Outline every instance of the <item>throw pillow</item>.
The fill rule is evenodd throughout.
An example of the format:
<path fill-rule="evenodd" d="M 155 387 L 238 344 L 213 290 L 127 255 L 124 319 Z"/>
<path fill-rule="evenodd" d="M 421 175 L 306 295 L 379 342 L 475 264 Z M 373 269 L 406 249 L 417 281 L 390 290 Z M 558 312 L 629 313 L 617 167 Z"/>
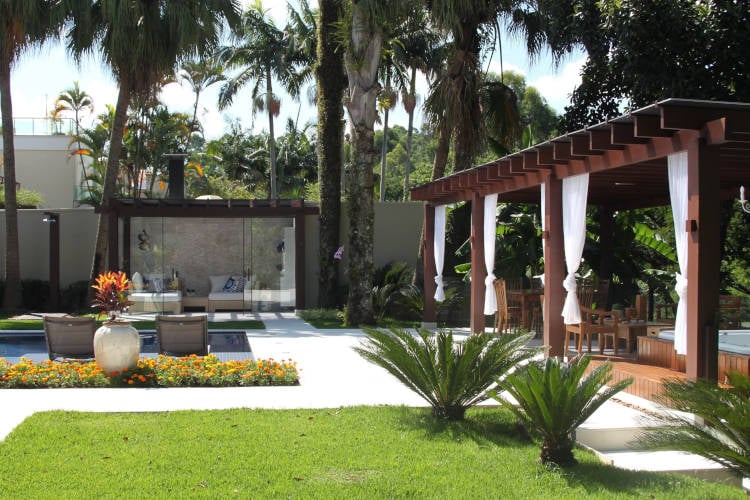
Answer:
<path fill-rule="evenodd" d="M 223 288 L 223 292 L 228 293 L 235 293 L 243 291 L 245 281 L 243 277 L 229 277 L 225 283 Z"/>

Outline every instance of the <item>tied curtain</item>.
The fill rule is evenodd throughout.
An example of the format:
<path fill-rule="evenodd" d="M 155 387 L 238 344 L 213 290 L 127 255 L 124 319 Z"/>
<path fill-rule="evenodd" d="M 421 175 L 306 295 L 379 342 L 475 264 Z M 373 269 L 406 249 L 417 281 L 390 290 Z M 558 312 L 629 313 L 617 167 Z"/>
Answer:
<path fill-rule="evenodd" d="M 679 297 L 675 321 L 675 328 L 674 347 L 677 354 L 686 354 L 687 334 L 687 292 L 688 288 L 687 271 L 688 235 L 685 229 L 685 222 L 688 218 L 688 155 L 685 150 L 668 156 L 668 173 L 669 189 L 675 234 L 676 250 L 680 270 L 675 275 L 676 279 L 675 290 Z"/>
<path fill-rule="evenodd" d="M 568 273 L 563 283 L 567 293 L 562 312 L 563 319 L 565 324 L 576 324 L 581 322 L 580 309 L 576 292 L 577 288 L 576 275 L 581 263 L 586 233 L 586 211 L 589 177 L 587 173 L 566 178 L 562 182 L 563 222 L 563 233 L 565 260 Z"/>
<path fill-rule="evenodd" d="M 493 315 L 497 310 L 497 300 L 494 285 L 495 275 L 493 275 L 495 255 L 496 223 L 496 208 L 498 195 L 496 193 L 488 195 L 484 198 L 484 222 L 483 226 L 484 256 L 487 275 L 485 281 L 485 292 L 484 315 Z"/>
<path fill-rule="evenodd" d="M 445 300 L 442 271 L 444 266 L 445 242 L 446 214 L 446 205 L 435 206 L 434 217 L 434 256 L 436 271 L 436 275 L 434 279 L 436 284 L 436 289 L 434 297 L 436 301 L 441 302 Z"/>

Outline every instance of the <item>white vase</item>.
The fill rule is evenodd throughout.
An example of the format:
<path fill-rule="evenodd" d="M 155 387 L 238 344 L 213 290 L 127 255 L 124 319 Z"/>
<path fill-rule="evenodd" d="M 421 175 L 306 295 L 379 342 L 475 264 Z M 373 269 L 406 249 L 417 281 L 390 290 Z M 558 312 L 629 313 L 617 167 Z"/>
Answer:
<path fill-rule="evenodd" d="M 121 372 L 125 369 L 130 369 L 136 366 L 140 351 L 140 337 L 138 331 L 128 322 L 106 322 L 95 332 L 94 341 L 94 351 L 96 363 L 108 374 L 115 372 Z"/>

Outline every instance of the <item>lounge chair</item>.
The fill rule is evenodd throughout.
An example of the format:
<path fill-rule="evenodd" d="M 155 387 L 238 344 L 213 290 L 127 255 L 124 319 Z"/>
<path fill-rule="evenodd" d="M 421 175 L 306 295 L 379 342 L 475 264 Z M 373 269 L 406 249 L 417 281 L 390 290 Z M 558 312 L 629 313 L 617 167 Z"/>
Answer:
<path fill-rule="evenodd" d="M 46 345 L 50 361 L 57 358 L 88 359 L 94 358 L 94 351 L 93 342 L 96 326 L 94 318 L 88 317 L 55 317 L 45 316 L 43 319 Z"/>
<path fill-rule="evenodd" d="M 194 354 L 203 356 L 208 354 L 207 315 L 198 316 L 156 316 L 156 329 L 159 348 L 159 353 L 174 356 L 183 356 Z"/>

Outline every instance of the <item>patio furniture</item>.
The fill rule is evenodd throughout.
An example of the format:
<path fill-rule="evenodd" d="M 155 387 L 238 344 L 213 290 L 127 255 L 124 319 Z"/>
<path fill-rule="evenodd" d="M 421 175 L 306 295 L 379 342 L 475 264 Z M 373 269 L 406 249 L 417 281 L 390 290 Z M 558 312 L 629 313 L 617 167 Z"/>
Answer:
<path fill-rule="evenodd" d="M 58 317 L 44 316 L 43 321 L 46 345 L 50 361 L 57 358 L 90 359 L 94 358 L 94 348 L 93 343 L 96 326 L 95 318 L 87 317 Z"/>
<path fill-rule="evenodd" d="M 517 325 L 520 315 L 520 308 L 516 306 L 508 306 L 508 299 L 506 282 L 503 278 L 499 278 L 493 281 L 497 299 L 496 328 L 499 335 L 511 329 L 510 324 Z"/>
<path fill-rule="evenodd" d="M 132 303 L 129 308 L 129 311 L 134 313 L 145 312 L 170 312 L 176 314 L 182 313 L 183 300 L 181 291 L 176 290 L 174 291 L 152 292 L 133 292 L 129 294 L 129 299 Z"/>
<path fill-rule="evenodd" d="M 156 316 L 156 329 L 159 353 L 174 356 L 186 356 L 192 354 L 203 356 L 208 354 L 207 315 L 197 316 Z"/>
<path fill-rule="evenodd" d="M 720 295 L 719 300 L 719 329 L 738 329 L 741 327 L 740 322 L 740 315 L 741 297 L 729 295 Z"/>
<path fill-rule="evenodd" d="M 507 291 L 508 302 L 510 307 L 516 307 L 519 312 L 519 327 L 523 329 L 531 328 L 535 312 L 540 304 L 539 299 L 540 295 L 543 297 L 544 289 L 531 288 L 531 289 L 509 289 Z"/>
<path fill-rule="evenodd" d="M 594 296 L 594 286 L 589 284 L 583 284 L 577 288 L 581 315 L 581 323 L 565 325 L 565 334 L 563 352 L 567 354 L 571 338 L 575 341 L 578 353 L 581 354 L 584 338 L 587 343 L 588 352 L 590 352 L 592 337 L 596 335 L 599 346 L 599 352 L 603 353 L 607 340 L 611 340 L 612 347 L 616 356 L 618 348 L 617 335 L 619 320 L 619 314 L 615 311 L 591 308 Z"/>

